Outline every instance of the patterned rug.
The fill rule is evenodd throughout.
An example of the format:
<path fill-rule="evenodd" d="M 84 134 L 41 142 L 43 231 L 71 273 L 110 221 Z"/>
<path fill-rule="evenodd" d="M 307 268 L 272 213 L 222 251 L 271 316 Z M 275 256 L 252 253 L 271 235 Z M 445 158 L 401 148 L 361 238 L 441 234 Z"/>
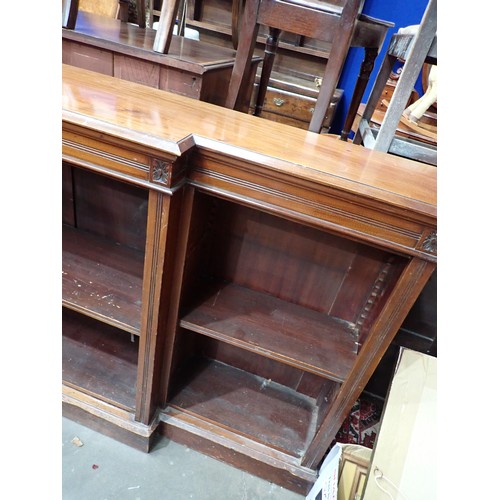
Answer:
<path fill-rule="evenodd" d="M 369 399 L 364 397 L 357 400 L 349 415 L 345 420 L 336 437 L 336 442 L 350 444 L 358 444 L 373 449 L 373 448 L 380 425 L 380 421 L 383 407 L 383 403 L 374 399 Z"/>

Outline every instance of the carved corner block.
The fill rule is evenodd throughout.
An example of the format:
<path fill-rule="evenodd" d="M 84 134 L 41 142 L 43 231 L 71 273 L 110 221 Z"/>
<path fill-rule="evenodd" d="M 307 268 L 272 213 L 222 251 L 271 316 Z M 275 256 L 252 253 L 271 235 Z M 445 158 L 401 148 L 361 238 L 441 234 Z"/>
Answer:
<path fill-rule="evenodd" d="M 432 230 L 430 231 L 424 232 L 422 236 L 418 245 L 418 248 L 425 252 L 433 255 L 437 255 L 437 230 Z"/>
<path fill-rule="evenodd" d="M 160 185 L 167 188 L 174 188 L 183 181 L 187 173 L 186 162 L 186 157 L 181 157 L 172 159 L 162 159 L 153 157 L 150 161 L 150 169 L 149 178 L 150 182 Z"/>
<path fill-rule="evenodd" d="M 155 183 L 163 185 L 166 187 L 171 187 L 172 183 L 172 173 L 173 163 L 170 161 L 164 159 L 152 158 L 151 162 L 150 171 L 150 180 Z"/>

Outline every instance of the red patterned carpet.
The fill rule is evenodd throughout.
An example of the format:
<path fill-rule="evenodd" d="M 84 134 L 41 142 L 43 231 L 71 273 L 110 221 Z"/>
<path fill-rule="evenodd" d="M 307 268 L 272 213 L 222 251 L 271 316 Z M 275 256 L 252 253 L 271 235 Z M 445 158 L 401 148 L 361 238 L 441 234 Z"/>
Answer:
<path fill-rule="evenodd" d="M 376 437 L 379 430 L 383 406 L 383 403 L 374 399 L 369 399 L 364 397 L 357 400 L 350 413 L 344 422 L 336 437 L 336 442 L 350 444 L 358 444 L 373 449 Z"/>

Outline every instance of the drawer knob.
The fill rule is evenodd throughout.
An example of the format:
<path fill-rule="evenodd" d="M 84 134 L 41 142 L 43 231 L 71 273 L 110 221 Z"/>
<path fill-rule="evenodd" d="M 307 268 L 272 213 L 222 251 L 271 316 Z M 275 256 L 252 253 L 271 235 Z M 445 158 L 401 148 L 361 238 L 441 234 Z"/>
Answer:
<path fill-rule="evenodd" d="M 281 107 L 286 101 L 284 99 L 275 97 L 274 99 L 273 97 L 273 101 L 276 106 Z"/>
<path fill-rule="evenodd" d="M 315 77 L 314 82 L 315 86 L 318 88 L 320 88 L 321 87 L 323 78 L 321 77 Z"/>

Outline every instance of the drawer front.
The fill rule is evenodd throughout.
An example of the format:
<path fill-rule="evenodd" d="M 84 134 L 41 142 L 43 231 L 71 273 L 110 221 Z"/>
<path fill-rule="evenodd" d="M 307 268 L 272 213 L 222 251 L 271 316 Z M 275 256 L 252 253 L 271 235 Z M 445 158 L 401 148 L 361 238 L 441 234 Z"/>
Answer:
<path fill-rule="evenodd" d="M 63 39 L 62 44 L 62 63 L 101 73 L 106 75 L 113 76 L 113 53 L 109 51 L 83 44 L 76 42 L 68 41 Z"/>
<path fill-rule="evenodd" d="M 114 57 L 114 76 L 122 79 L 149 86 L 157 89 L 159 85 L 159 79 L 160 69 L 157 64 L 141 60 L 137 58 L 115 54 Z"/>
<path fill-rule="evenodd" d="M 160 72 L 160 89 L 168 91 L 191 98 L 199 99 L 202 85 L 202 77 L 189 72 L 174 68 L 169 68 L 161 67 Z"/>
<path fill-rule="evenodd" d="M 270 120 L 291 124 L 306 130 L 313 114 L 316 102 L 315 98 L 271 87 L 268 87 L 262 112 L 262 117 L 272 119 Z M 329 128 L 338 104 L 343 92 L 337 90 L 334 95 L 325 117 L 323 124 L 324 128 Z M 251 102 L 251 113 L 255 108 L 255 104 L 257 92 L 257 86 L 255 86 Z"/>

